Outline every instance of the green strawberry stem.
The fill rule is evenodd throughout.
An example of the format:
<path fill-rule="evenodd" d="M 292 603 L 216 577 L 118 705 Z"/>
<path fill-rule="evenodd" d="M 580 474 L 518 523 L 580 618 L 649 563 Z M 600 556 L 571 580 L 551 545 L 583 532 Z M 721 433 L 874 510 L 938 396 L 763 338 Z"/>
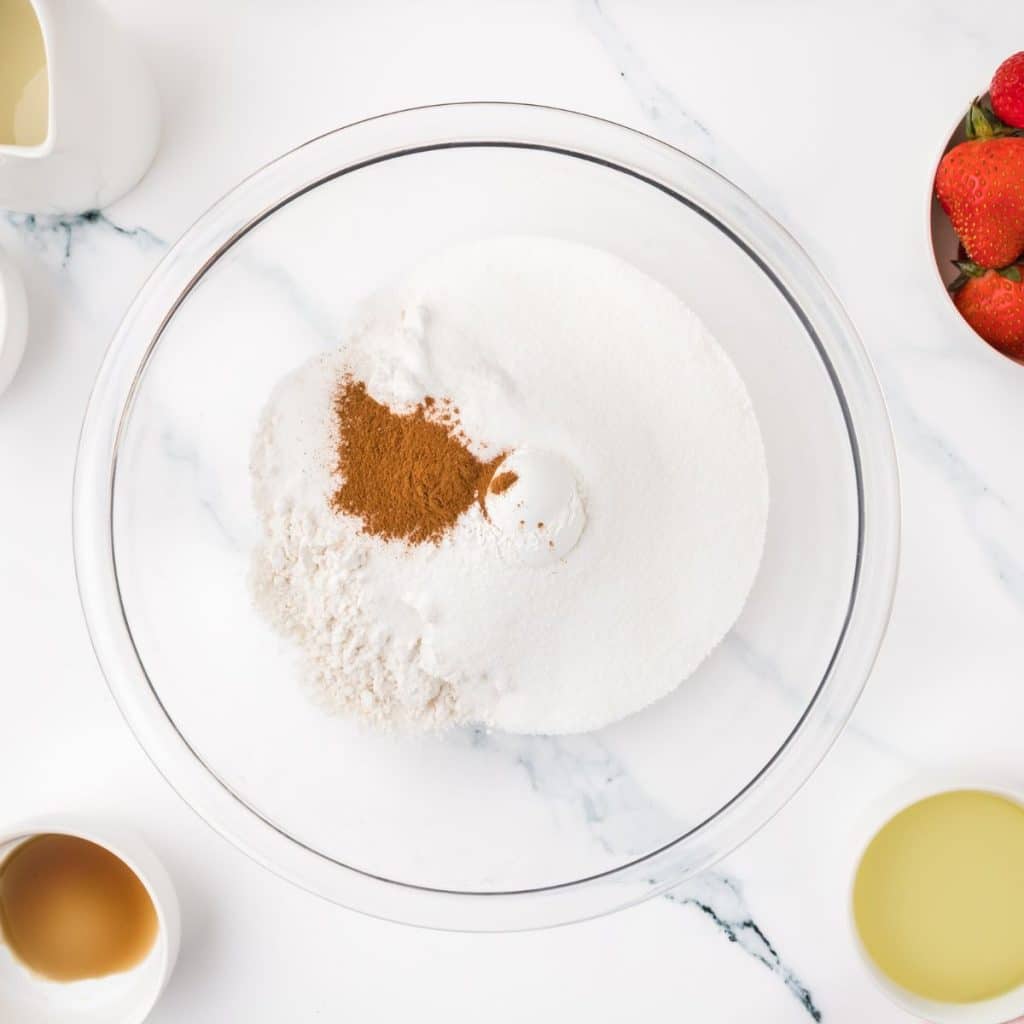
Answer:
<path fill-rule="evenodd" d="M 1001 137 L 1022 135 L 1024 132 L 1013 128 L 1001 121 L 980 98 L 975 98 L 965 118 L 964 129 L 968 140 L 981 140 Z"/>
<path fill-rule="evenodd" d="M 952 263 L 960 272 L 959 276 L 947 287 L 951 293 L 959 290 L 965 286 L 970 278 L 981 278 L 990 270 L 970 260 L 956 260 Z M 1020 283 L 1022 279 L 1021 266 L 1015 264 L 996 270 L 999 275 L 1015 283 Z"/>
<path fill-rule="evenodd" d="M 953 265 L 964 275 L 972 277 L 980 277 L 984 275 L 988 269 L 970 260 L 954 260 Z"/>

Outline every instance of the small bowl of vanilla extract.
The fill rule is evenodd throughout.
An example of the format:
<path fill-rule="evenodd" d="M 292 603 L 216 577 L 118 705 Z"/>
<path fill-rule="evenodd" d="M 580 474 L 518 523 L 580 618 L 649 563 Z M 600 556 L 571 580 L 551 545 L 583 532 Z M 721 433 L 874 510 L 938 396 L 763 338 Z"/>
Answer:
<path fill-rule="evenodd" d="M 0 832 L 0 1021 L 16 1021 L 20 1024 L 48 1024 L 56 1020 L 73 1024 L 137 1024 L 145 1020 L 165 988 L 176 961 L 180 937 L 179 907 L 173 885 L 163 866 L 141 838 L 127 830 L 82 819 L 57 817 L 35 819 Z"/>

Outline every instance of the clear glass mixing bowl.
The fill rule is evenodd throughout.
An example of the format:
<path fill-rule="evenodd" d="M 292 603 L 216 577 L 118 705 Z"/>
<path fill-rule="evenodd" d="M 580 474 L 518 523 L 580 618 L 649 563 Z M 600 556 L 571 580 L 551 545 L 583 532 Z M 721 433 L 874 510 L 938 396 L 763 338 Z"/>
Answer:
<path fill-rule="evenodd" d="M 442 928 L 508 930 L 554 925 L 607 912 L 651 896 L 710 866 L 761 827 L 808 777 L 843 727 L 867 678 L 888 618 L 898 560 L 898 483 L 890 430 L 877 383 L 853 327 L 830 289 L 794 240 L 737 188 L 694 159 L 646 135 L 600 120 L 556 109 L 483 103 L 420 108 L 361 122 L 314 140 L 257 172 L 212 208 L 170 251 L 130 309 L 104 360 L 85 419 L 74 486 L 75 553 L 82 600 L 96 651 L 117 702 L 145 750 L 188 804 L 248 854 L 285 878 L 340 904 L 389 919 Z M 597 733 L 563 738 L 519 737 L 468 729 L 436 737 L 396 740 L 324 715 L 307 701 L 295 679 L 294 652 L 258 619 L 247 593 L 248 554 L 257 532 L 249 495 L 248 454 L 256 416 L 278 378 L 318 350 L 333 347 L 352 303 L 449 243 L 509 233 L 536 233 L 584 242 L 620 255 L 679 294 L 707 323 L 745 377 L 764 434 L 772 493 L 766 552 L 755 589 L 735 630 L 694 676 L 658 705 Z"/>

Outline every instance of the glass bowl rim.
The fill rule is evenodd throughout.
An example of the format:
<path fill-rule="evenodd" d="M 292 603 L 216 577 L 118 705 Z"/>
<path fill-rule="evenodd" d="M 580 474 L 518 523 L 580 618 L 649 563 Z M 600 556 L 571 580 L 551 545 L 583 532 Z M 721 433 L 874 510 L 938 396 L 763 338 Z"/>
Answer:
<path fill-rule="evenodd" d="M 868 678 L 889 620 L 899 561 L 900 506 L 898 474 L 890 424 L 877 378 L 850 319 L 827 282 L 792 236 L 736 186 L 699 160 L 641 131 L 575 111 L 530 104 L 474 101 L 409 108 L 368 118 L 322 134 L 264 165 L 211 206 L 167 252 L 129 307 L 103 359 L 85 415 L 75 470 L 73 505 L 74 554 L 79 593 L 94 650 L 113 697 L 144 751 L 168 782 L 197 814 L 246 854 L 280 876 L 333 902 L 385 919 L 451 930 L 502 931 L 553 926 L 607 913 L 662 892 L 714 864 L 765 825 L 800 788 L 839 736 Z M 607 166 L 665 192 L 713 222 L 770 278 L 802 323 L 828 372 L 849 436 L 858 492 L 858 553 L 847 616 L 825 675 L 782 745 L 756 775 L 713 814 L 664 845 L 601 873 L 541 887 L 503 892 L 443 890 L 378 876 L 311 849 L 264 817 L 209 768 L 169 716 L 135 646 L 118 586 L 113 523 L 118 447 L 141 380 L 165 327 L 197 282 L 246 233 L 293 199 L 344 173 L 417 151 L 479 146 L 551 150 Z M 331 171 L 253 205 L 276 174 L 331 144 L 355 151 Z M 179 265 L 190 248 L 206 251 L 193 272 Z M 699 201 L 684 190 L 687 179 L 699 185 Z"/>

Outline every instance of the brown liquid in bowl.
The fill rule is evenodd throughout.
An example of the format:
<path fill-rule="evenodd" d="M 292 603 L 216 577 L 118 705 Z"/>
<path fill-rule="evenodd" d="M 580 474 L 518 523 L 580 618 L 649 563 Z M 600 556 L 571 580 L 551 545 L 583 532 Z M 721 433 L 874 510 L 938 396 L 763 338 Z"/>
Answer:
<path fill-rule="evenodd" d="M 68 835 L 44 834 L 22 843 L 0 865 L 0 936 L 20 962 L 36 973 L 54 981 L 71 981 L 101 977 L 130 969 L 142 961 L 153 946 L 159 928 L 157 915 L 150 894 L 134 872 L 112 852 L 86 840 Z"/>

